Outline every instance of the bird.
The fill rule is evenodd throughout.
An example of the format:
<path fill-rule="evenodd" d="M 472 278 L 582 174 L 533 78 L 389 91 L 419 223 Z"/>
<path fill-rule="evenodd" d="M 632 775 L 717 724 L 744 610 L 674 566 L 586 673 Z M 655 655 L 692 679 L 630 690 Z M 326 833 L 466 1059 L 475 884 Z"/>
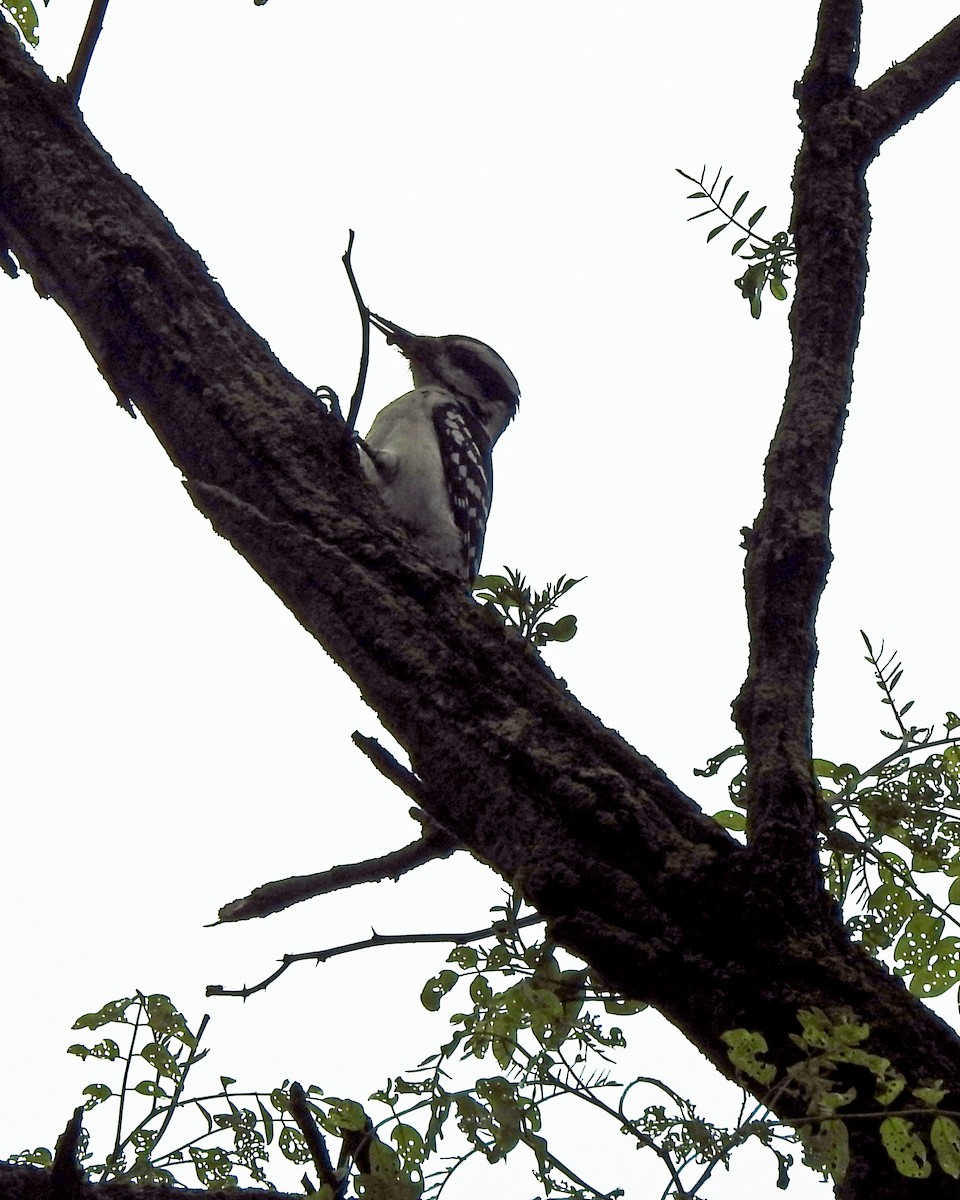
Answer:
<path fill-rule="evenodd" d="M 455 575 L 470 588 L 477 577 L 492 497 L 492 448 L 517 412 L 520 392 L 516 378 L 499 354 L 485 343 L 463 335 L 419 336 L 371 312 L 369 322 L 407 357 L 415 388 L 387 404 L 376 416 L 365 438 L 359 439 L 363 473 L 377 489 L 385 506 L 410 532 L 424 556 L 435 565 Z"/>

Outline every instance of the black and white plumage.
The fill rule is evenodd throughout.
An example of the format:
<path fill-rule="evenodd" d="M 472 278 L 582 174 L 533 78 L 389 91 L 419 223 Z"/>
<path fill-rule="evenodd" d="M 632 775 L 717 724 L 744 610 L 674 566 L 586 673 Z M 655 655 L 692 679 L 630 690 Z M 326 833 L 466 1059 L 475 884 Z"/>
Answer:
<path fill-rule="evenodd" d="M 414 535 L 426 558 L 471 584 L 478 572 L 492 495 L 492 448 L 518 409 L 519 388 L 515 377 L 497 353 L 480 341 L 460 335 L 417 336 L 372 313 L 371 322 L 408 358 L 415 388 L 392 402 L 378 414 L 361 446 L 361 460 L 366 476 L 376 485 L 386 506 Z"/>

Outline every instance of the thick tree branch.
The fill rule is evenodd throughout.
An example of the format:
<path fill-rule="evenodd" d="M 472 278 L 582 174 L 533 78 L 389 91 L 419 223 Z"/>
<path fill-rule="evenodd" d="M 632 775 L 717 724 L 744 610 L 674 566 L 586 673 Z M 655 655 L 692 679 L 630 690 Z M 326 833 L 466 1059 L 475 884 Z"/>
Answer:
<path fill-rule="evenodd" d="M 59 89 L 21 51 L 11 30 L 0 29 L 0 226 L 19 262 L 68 313 L 120 400 L 132 400 L 159 436 L 197 505 L 347 672 L 408 754 L 430 817 L 513 884 L 547 921 L 551 938 L 585 959 L 614 989 L 657 1006 L 727 1075 L 733 1074 L 721 1033 L 739 1027 L 763 1031 L 780 1072 L 797 1063 L 797 1009 L 814 1006 L 869 1015 L 871 1052 L 885 1056 L 908 1076 L 944 1079 L 950 1106 L 960 1105 L 960 1039 L 854 944 L 815 884 L 809 770 L 809 682 L 815 655 L 812 620 L 828 563 L 827 498 L 843 418 L 862 293 L 864 219 L 862 127 L 850 126 L 843 146 L 836 111 L 856 98 L 842 94 L 810 115 L 798 171 L 795 229 L 802 258 L 792 323 L 796 349 L 785 410 L 767 466 L 767 496 L 748 556 L 749 615 L 756 648 L 737 715 L 749 734 L 757 845 L 765 838 L 769 859 L 740 847 L 649 761 L 579 705 L 551 673 L 487 623 L 454 583 L 421 561 L 365 484 L 341 429 L 235 313 L 200 261 L 138 187 L 115 168 Z M 868 1179 L 870 1145 L 857 1143 L 855 1178 L 872 1200 L 894 1195 L 887 1180 Z M 785 1120 L 804 1116 L 803 1101 L 784 1088 L 774 1101 Z M 793 905 L 781 904 L 771 879 L 799 893 Z M 799 880 L 782 875 L 789 862 L 799 865 Z M 921 1195 L 936 1195 L 937 1181 L 926 1181 Z"/>
<path fill-rule="evenodd" d="M 862 0 L 821 0 L 814 43 L 809 64 L 805 73 L 805 82 L 809 83 L 812 78 L 834 81 L 836 85 L 852 85 L 858 63 L 862 13 Z"/>
<path fill-rule="evenodd" d="M 415 841 L 393 852 L 354 864 L 341 864 L 322 872 L 275 881 L 258 886 L 247 896 L 228 903 L 218 911 L 218 923 L 234 922 L 270 915 L 305 900 L 365 883 L 399 879 L 402 875 L 432 860 L 448 857 L 461 846 L 442 830 L 432 829 Z"/>
<path fill-rule="evenodd" d="M 957 17 L 905 60 L 893 66 L 863 92 L 861 110 L 865 134 L 877 145 L 938 100 L 960 77 L 960 17 Z"/>
<path fill-rule="evenodd" d="M 795 903 L 798 896 L 820 891 L 822 879 L 817 858 L 817 785 L 812 770 L 812 693 L 816 659 L 815 618 L 831 560 L 829 533 L 830 494 L 852 383 L 852 361 L 858 338 L 866 278 L 867 199 L 863 175 L 872 153 L 851 113 L 858 96 L 852 81 L 859 45 L 860 0 L 822 0 L 814 52 L 798 89 L 804 137 L 794 178 L 795 201 L 792 224 L 797 246 L 796 297 L 790 314 L 793 354 L 784 407 L 765 467 L 765 501 L 747 541 L 745 588 L 751 647 L 747 678 L 733 710 L 745 743 L 748 762 L 748 828 L 758 868 L 766 878 L 772 902 Z"/>
<path fill-rule="evenodd" d="M 773 897 L 822 886 L 816 855 L 817 786 L 811 771 L 812 688 L 816 661 L 815 618 L 832 557 L 829 536 L 830 492 L 849 402 L 866 282 L 869 211 L 865 175 L 882 139 L 942 94 L 960 73 L 960 18 L 862 94 L 853 82 L 859 51 L 860 0 L 822 0 L 813 55 L 797 89 L 804 134 L 794 178 L 795 201 L 792 224 L 798 250 L 796 296 L 790 317 L 794 351 L 783 412 L 765 467 L 765 502 L 747 542 L 745 588 L 752 645 L 747 678 L 734 709 L 750 763 L 747 801 L 751 842 Z M 781 879 L 790 879 L 790 890 L 778 886 Z"/>

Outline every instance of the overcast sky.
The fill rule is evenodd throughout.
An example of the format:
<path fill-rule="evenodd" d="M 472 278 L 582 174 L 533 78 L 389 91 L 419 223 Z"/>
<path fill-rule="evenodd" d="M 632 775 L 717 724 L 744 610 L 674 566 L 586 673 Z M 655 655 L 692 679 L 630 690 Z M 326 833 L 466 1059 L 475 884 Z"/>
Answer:
<path fill-rule="evenodd" d="M 724 806 L 723 788 L 691 773 L 737 738 L 728 713 L 746 668 L 740 532 L 760 507 L 762 461 L 778 416 L 788 359 L 787 307 L 768 299 L 757 323 L 731 282 L 738 272 L 723 236 L 708 246 L 675 168 L 725 167 L 767 212 L 763 233 L 786 228 L 799 132 L 792 90 L 808 59 L 817 4 L 740 0 L 734 5 L 406 0 L 402 3 L 222 0 L 113 0 L 80 103 L 93 133 L 200 253 L 234 305 L 303 381 L 349 393 L 356 373 L 359 325 L 340 262 L 349 227 L 357 232 L 354 266 L 371 307 L 418 333 L 466 332 L 495 346 L 521 381 L 521 412 L 497 447 L 497 490 L 483 563 L 520 566 L 533 581 L 587 575 L 569 598 L 582 632 L 547 656 L 580 699 L 713 811 Z M 321 948 L 379 932 L 476 928 L 501 895 L 497 877 L 461 855 L 404 879 L 314 901 L 262 922 L 210 929 L 218 907 L 263 882 L 389 851 L 416 836 L 405 801 L 375 774 L 348 739 L 379 726 L 348 681 L 224 540 L 196 513 L 145 423 L 121 413 L 67 318 L 23 280 L 0 280 L 5 373 L 2 450 L 4 744 L 0 764 L 6 811 L 2 894 L 7 984 L 0 992 L 0 1154 L 54 1142 L 86 1084 L 111 1072 L 67 1057 L 74 1018 L 134 989 L 167 992 L 194 1021 L 209 1010 L 211 1061 L 246 1087 L 272 1088 L 288 1076 L 360 1099 L 444 1041 L 446 1021 L 420 1009 L 419 987 L 443 965 L 444 947 L 379 951 L 295 970 L 250 1002 L 204 999 L 205 985 L 255 983 L 284 952 Z M 918 718 L 958 708 L 957 563 L 956 199 L 960 90 L 955 89 L 886 146 L 868 176 L 874 218 L 869 286 L 853 403 L 834 493 L 834 565 L 821 611 L 816 752 L 864 766 L 885 752 L 876 730 L 884 717 L 857 630 L 899 649 Z M 632 1048 L 618 1074 L 661 1075 L 719 1120 L 735 1120 L 731 1089 L 653 1013 L 624 1024 Z M 949 2 L 870 0 L 859 80 L 867 83 L 956 15 Z M 660 1174 L 612 1130 L 609 1143 L 579 1136 L 568 1157 L 594 1183 L 646 1200 Z M 450 1200 L 530 1200 L 530 1159 L 505 1168 L 467 1167 L 449 1187 Z M 42 13 L 40 59 L 52 76 L 68 73 L 86 5 L 59 0 Z M 709 1199 L 775 1194 L 773 1162 L 751 1153 L 710 1184 Z M 361 423 L 408 385 L 401 356 L 377 343 Z M 812 1174 L 797 1174 L 794 1197 L 829 1195 Z"/>

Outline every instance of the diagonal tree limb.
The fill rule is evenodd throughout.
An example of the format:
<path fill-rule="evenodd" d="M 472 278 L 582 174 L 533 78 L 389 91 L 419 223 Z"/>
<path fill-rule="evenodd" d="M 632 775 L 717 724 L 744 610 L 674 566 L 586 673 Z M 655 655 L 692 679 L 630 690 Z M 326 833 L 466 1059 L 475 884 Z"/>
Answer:
<path fill-rule="evenodd" d="M 893 66 L 862 93 L 861 116 L 866 136 L 877 144 L 894 134 L 906 123 L 935 103 L 960 77 L 960 17 L 957 17 L 906 59 Z"/>
<path fill-rule="evenodd" d="M 434 828 L 425 832 L 422 837 L 404 847 L 381 856 L 353 864 L 340 864 L 322 872 L 275 881 L 258 886 L 247 896 L 228 903 L 219 910 L 217 925 L 271 915 L 295 904 L 325 894 L 366 883 L 398 879 L 404 874 L 430 861 L 447 857 L 462 847 L 443 830 Z"/>

